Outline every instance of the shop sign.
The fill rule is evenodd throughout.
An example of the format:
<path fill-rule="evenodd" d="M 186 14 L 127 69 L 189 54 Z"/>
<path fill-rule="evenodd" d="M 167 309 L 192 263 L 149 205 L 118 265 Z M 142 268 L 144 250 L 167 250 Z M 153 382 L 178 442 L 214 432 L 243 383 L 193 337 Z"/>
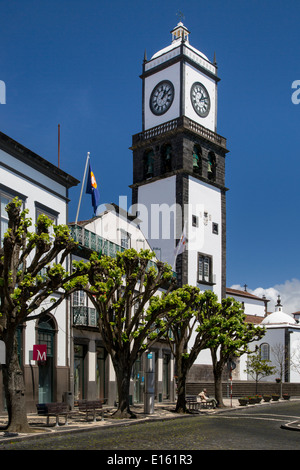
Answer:
<path fill-rule="evenodd" d="M 44 345 L 41 344 L 37 345 L 33 345 L 33 360 L 40 361 L 46 361 L 47 355 L 47 345 Z"/>

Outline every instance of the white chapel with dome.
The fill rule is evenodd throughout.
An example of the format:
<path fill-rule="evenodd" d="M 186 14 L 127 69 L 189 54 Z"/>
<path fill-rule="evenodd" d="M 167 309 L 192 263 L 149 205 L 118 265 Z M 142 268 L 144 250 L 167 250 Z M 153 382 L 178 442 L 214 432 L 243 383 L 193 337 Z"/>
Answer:
<path fill-rule="evenodd" d="M 251 350 L 258 346 L 262 359 L 270 360 L 270 365 L 275 366 L 277 370 L 274 375 L 267 376 L 262 380 L 267 381 L 275 381 L 276 378 L 280 378 L 283 382 L 289 382 L 300 383 L 300 368 L 299 364 L 300 352 L 300 323 L 290 314 L 284 312 L 279 295 L 277 303 L 275 307 L 275 311 L 265 316 L 259 325 L 266 327 L 266 333 L 262 339 L 258 342 L 252 343 Z M 282 376 L 280 377 L 279 368 L 280 370 L 280 362 L 282 366 Z M 246 374 L 242 379 L 248 380 Z"/>

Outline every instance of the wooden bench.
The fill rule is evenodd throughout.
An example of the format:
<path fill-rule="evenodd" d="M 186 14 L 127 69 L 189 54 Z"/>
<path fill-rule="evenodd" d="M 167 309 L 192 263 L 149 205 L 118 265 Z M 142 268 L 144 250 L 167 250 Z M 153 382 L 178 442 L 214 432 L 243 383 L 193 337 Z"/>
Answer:
<path fill-rule="evenodd" d="M 68 425 L 69 407 L 67 403 L 63 402 L 56 402 L 52 403 L 38 404 L 36 405 L 38 414 L 39 415 L 47 416 L 47 426 L 49 426 L 49 420 L 50 416 L 55 416 L 56 418 L 56 422 L 55 426 L 59 426 L 59 416 L 65 416 L 65 425 Z"/>
<path fill-rule="evenodd" d="M 188 395 L 186 397 L 186 401 L 190 412 L 191 411 L 198 411 L 201 409 L 208 409 L 213 408 L 213 403 L 209 402 L 202 401 L 198 401 L 196 395 Z"/>
<path fill-rule="evenodd" d="M 86 400 L 78 400 L 78 408 L 80 412 L 85 412 L 86 414 L 86 418 L 88 421 L 88 417 L 89 413 L 93 413 L 93 420 L 95 423 L 96 419 L 96 413 L 97 411 L 101 411 L 101 420 L 103 420 L 103 405 L 104 401 L 100 400 L 94 400 L 90 401 Z"/>

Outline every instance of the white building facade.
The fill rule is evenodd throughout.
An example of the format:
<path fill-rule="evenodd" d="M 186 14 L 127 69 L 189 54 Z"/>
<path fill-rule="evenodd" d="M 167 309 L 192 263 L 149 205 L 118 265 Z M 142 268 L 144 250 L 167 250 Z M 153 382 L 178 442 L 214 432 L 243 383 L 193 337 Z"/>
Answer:
<path fill-rule="evenodd" d="M 32 231 L 39 214 L 43 213 L 53 220 L 54 224 L 67 224 L 68 216 L 69 188 L 78 184 L 77 180 L 57 167 L 4 134 L 0 132 L 0 187 L 1 209 L 1 226 L 0 230 L 1 244 L 7 227 L 7 215 L 5 208 L 9 201 L 16 197 L 22 200 L 24 208 L 29 209 L 29 216 L 32 220 Z M 35 404 L 52 401 L 61 400 L 63 393 L 69 390 L 70 345 L 69 340 L 69 322 L 66 316 L 66 306 L 63 302 L 52 314 L 42 321 L 29 321 L 18 329 L 18 334 L 20 361 L 24 374 L 27 397 L 28 410 L 35 411 Z M 42 343 L 47 345 L 47 361 L 32 361 L 33 345 Z M 0 394 L 0 409 L 5 409 L 4 393 Z"/>
<path fill-rule="evenodd" d="M 70 304 L 70 318 L 72 318 L 72 339 L 74 355 L 74 371 L 71 375 L 72 389 L 74 393 L 74 401 L 82 399 L 107 399 L 108 404 L 113 405 L 118 399 L 115 373 L 110 356 L 107 353 L 101 338 L 97 323 L 97 314 L 92 304 L 84 292 L 79 292 L 72 296 Z M 143 249 L 151 249 L 139 226 L 140 221 L 115 205 L 107 205 L 107 209 L 91 220 L 70 224 L 71 233 L 73 237 L 79 244 L 79 248 L 72 256 L 72 260 L 88 259 L 93 250 L 104 255 L 115 257 L 117 253 L 133 247 L 137 252 Z M 154 399 L 157 401 L 174 400 L 174 360 L 167 342 L 162 340 L 154 344 L 150 351 L 154 358 L 155 382 Z M 130 389 L 130 402 L 135 403 L 143 403 L 144 399 L 146 367 L 145 355 L 141 355 L 133 366 Z"/>
<path fill-rule="evenodd" d="M 266 328 L 266 334 L 260 341 L 252 344 L 250 349 L 254 350 L 258 346 L 262 359 L 270 360 L 270 365 L 276 368 L 275 373 L 262 379 L 269 382 L 279 379 L 284 382 L 300 383 L 300 325 L 293 315 L 285 313 L 279 298 L 274 312 L 268 315 L 262 320 L 261 325 Z"/>

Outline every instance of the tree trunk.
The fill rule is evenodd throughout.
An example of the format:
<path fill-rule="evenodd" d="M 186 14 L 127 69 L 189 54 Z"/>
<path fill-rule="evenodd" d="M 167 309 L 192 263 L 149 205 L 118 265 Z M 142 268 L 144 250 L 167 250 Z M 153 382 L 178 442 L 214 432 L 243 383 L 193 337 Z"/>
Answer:
<path fill-rule="evenodd" d="M 180 413 L 185 413 L 187 412 L 186 401 L 186 377 L 184 376 L 180 376 L 179 374 L 178 379 L 178 392 L 177 401 L 176 405 L 175 412 Z"/>
<path fill-rule="evenodd" d="M 223 402 L 222 381 L 222 377 L 223 367 L 218 364 L 215 366 L 214 364 L 213 368 L 215 387 L 215 397 L 220 408 L 225 407 L 224 403 Z"/>
<path fill-rule="evenodd" d="M 177 401 L 176 405 L 175 412 L 180 413 L 187 413 L 188 411 L 186 405 L 186 382 L 187 374 L 189 369 L 185 359 L 181 356 L 179 355 L 176 362 L 177 364 L 178 386 L 177 395 Z"/>
<path fill-rule="evenodd" d="M 17 343 L 15 331 L 10 331 L 8 334 L 4 335 L 4 340 L 6 347 L 6 364 L 2 366 L 3 374 L 3 378 L 8 416 L 7 432 L 28 433 L 33 432 L 28 423 L 26 408 L 25 389 L 23 373 L 20 367 L 17 351 Z"/>
<path fill-rule="evenodd" d="M 118 409 L 113 415 L 114 418 L 136 418 L 136 416 L 130 409 L 129 397 L 130 385 L 131 366 L 125 361 L 117 361 L 116 358 L 113 362 L 116 375 L 118 392 Z"/>

